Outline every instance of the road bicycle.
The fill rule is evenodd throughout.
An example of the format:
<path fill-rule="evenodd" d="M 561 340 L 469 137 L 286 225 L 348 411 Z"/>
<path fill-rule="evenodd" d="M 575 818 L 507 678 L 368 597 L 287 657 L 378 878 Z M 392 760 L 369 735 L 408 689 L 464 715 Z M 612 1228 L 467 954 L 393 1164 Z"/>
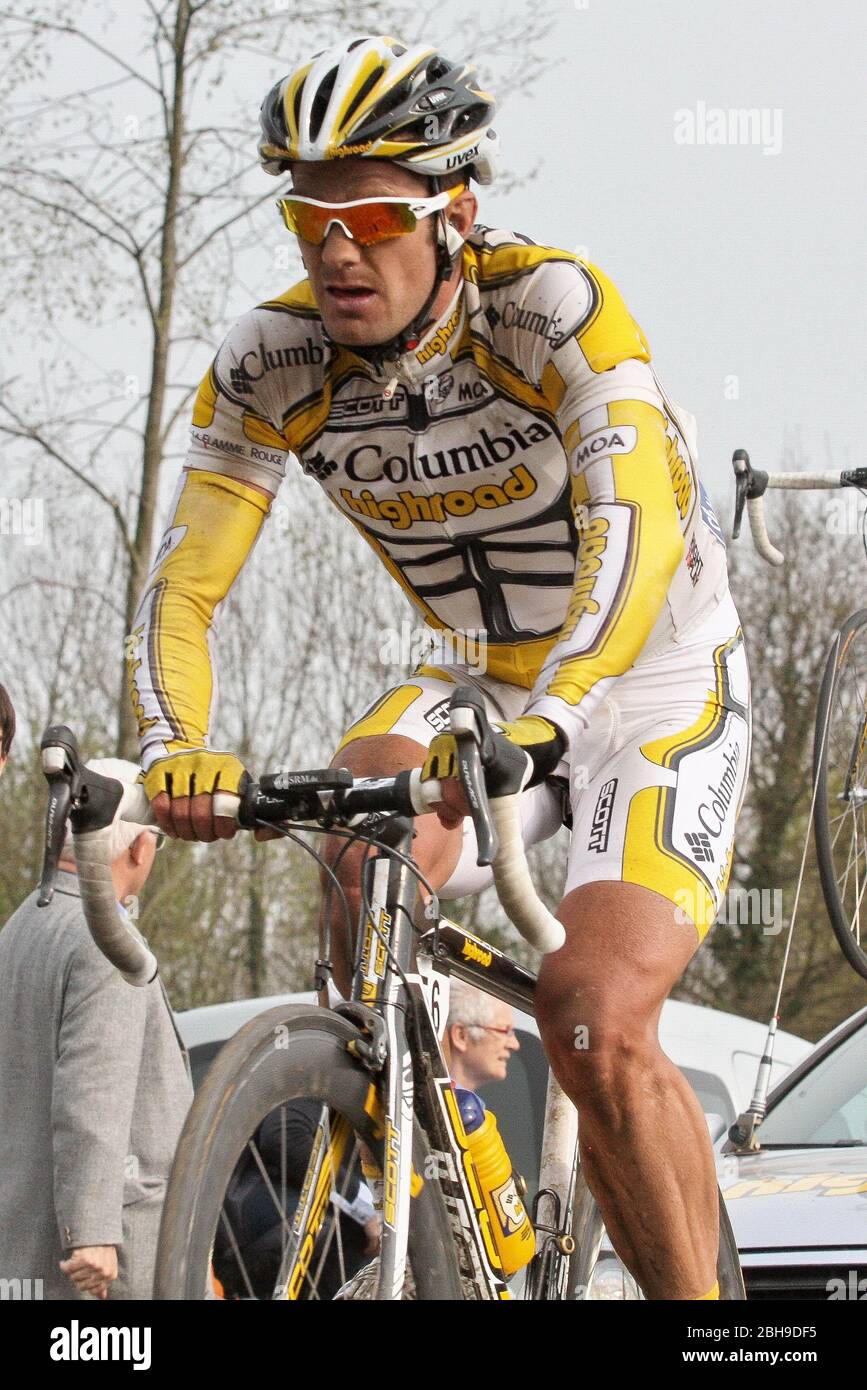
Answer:
<path fill-rule="evenodd" d="M 832 639 L 819 690 L 813 747 L 814 832 L 820 880 L 831 924 L 847 961 L 867 980 L 867 930 L 862 925 L 862 906 L 867 885 L 867 825 L 864 818 L 867 801 L 867 609 L 860 609 L 849 616 Z M 784 564 L 784 556 L 769 538 L 763 510 L 764 493 L 769 489 L 867 489 L 867 468 L 839 472 L 797 473 L 768 473 L 752 468 L 747 452 L 739 448 L 732 457 L 737 482 L 733 538 L 738 538 L 745 501 L 752 535 L 759 554 L 774 567 Z M 867 525 L 867 512 L 861 522 Z"/>
<path fill-rule="evenodd" d="M 440 914 L 436 896 L 412 858 L 413 818 L 442 799 L 438 782 L 422 782 L 419 769 L 392 777 L 354 779 L 347 770 L 272 773 L 246 788 L 237 817 L 244 828 L 270 826 L 293 838 L 312 830 L 367 843 L 351 998 L 333 1008 L 284 1004 L 253 1019 L 223 1047 L 195 1098 L 180 1140 L 165 1200 L 154 1290 L 156 1298 L 196 1300 L 219 1296 L 297 1301 L 350 1298 L 487 1301 L 519 1297 L 540 1301 L 586 1298 L 604 1235 L 602 1217 L 580 1171 L 576 1110 L 549 1076 L 538 1188 L 530 1207 L 536 1253 L 519 1278 L 510 1280 L 492 1220 L 499 1216 L 504 1230 L 526 1215 L 513 1182 L 503 1184 L 493 1216 L 480 1184 L 442 1046 L 451 978 L 461 979 L 532 1016 L 535 978 L 532 972 Z M 68 728 L 49 728 L 43 740 L 43 764 L 50 787 L 43 892 L 47 894 L 67 815 L 72 820 L 84 911 L 97 944 L 133 984 L 153 979 L 157 963 L 135 928 L 118 915 L 105 855 L 114 814 L 147 824 L 151 813 L 141 787 L 126 787 L 84 769 Z M 492 734 L 478 694 L 462 688 L 451 699 L 450 720 L 458 741 L 460 778 L 473 813 L 480 863 L 491 864 L 500 901 L 523 937 L 544 953 L 562 945 L 564 930 L 534 892 L 521 840 L 518 804 L 527 762 L 519 749 Z M 359 1167 L 382 1186 L 381 1238 L 375 1260 L 349 1240 L 361 1190 Z M 723 1299 L 745 1298 L 735 1239 L 720 1197 L 719 1284 Z M 248 1172 L 268 1214 L 258 1246 L 237 1231 L 239 1173 Z M 329 972 L 327 940 L 317 967 L 317 988 L 325 985 Z M 426 888 L 426 906 L 419 917 L 418 884 Z M 342 896 L 332 867 L 330 880 L 339 904 Z"/>

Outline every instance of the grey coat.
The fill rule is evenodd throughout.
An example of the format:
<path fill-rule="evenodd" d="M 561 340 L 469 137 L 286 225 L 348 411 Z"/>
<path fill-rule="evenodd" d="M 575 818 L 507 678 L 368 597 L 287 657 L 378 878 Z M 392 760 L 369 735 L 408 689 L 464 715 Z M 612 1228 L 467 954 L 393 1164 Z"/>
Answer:
<path fill-rule="evenodd" d="M 42 1297 L 56 1299 L 84 1298 L 57 1266 L 71 1247 L 118 1245 L 119 1276 L 110 1289 L 109 1298 L 150 1298 L 163 1196 L 174 1152 L 192 1097 L 188 1068 L 160 982 L 139 989 L 126 983 L 95 947 L 83 917 L 76 874 L 59 872 L 54 902 L 40 910 L 32 893 L 0 931 L 0 1279 L 42 1280 Z"/>

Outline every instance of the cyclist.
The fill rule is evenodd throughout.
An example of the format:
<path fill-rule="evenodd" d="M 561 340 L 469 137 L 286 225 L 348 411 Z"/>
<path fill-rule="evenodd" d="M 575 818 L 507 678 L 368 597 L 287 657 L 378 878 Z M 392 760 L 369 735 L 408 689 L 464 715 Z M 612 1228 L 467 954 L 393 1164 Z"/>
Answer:
<path fill-rule="evenodd" d="M 606 274 L 573 254 L 479 224 L 472 183 L 490 185 L 498 160 L 492 101 L 469 66 L 451 63 L 431 48 L 374 36 L 339 44 L 299 66 L 269 92 L 262 106 L 260 156 L 266 172 L 293 178 L 280 213 L 298 239 L 308 278 L 241 317 L 229 333 L 198 391 L 186 470 L 136 619 L 129 669 L 149 792 L 161 828 L 188 840 L 232 836 L 233 821 L 213 814 L 213 791 L 237 793 L 244 770 L 237 758 L 209 743 L 214 689 L 210 644 L 215 615 L 252 548 L 292 452 L 368 542 L 435 634 L 439 649 L 407 680 L 380 696 L 348 731 L 334 759 L 357 775 L 390 775 L 413 765 L 447 780 L 438 814 L 418 818 L 417 857 L 444 897 L 477 891 L 486 884 L 459 786 L 445 712 L 455 684 L 474 684 L 505 736 L 525 749 L 530 775 L 522 813 L 527 844 L 555 832 L 563 814 L 562 782 L 569 783 L 573 832 L 561 916 L 568 940 L 541 968 L 537 997 L 540 1030 L 553 1068 L 580 1112 L 583 1162 L 616 1249 L 650 1298 L 714 1298 L 717 1239 L 716 1179 L 704 1117 L 692 1090 L 658 1047 L 658 1013 L 717 912 L 727 880 L 749 754 L 748 681 L 742 636 L 729 592 L 722 535 L 697 478 L 693 423 L 669 401 L 656 378 L 646 338 Z M 338 872 L 357 903 L 358 859 L 346 854 Z M 349 942 L 335 960 L 337 984 L 349 987 Z"/>

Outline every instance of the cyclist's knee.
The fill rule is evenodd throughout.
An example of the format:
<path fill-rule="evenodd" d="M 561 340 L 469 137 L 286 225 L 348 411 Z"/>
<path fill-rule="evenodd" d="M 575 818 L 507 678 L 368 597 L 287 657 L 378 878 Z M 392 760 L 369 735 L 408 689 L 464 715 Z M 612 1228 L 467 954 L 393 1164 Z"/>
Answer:
<path fill-rule="evenodd" d="M 332 758 L 330 766 L 334 768 L 347 768 L 355 777 L 372 776 L 394 776 L 400 771 L 422 766 L 427 750 L 423 745 L 402 735 L 384 734 L 354 739 L 342 747 Z"/>
<path fill-rule="evenodd" d="M 401 735 L 385 734 L 356 739 L 345 745 L 332 759 L 331 767 L 345 767 L 356 777 L 392 776 L 402 771 L 422 766 L 428 752 L 425 746 Z M 449 879 L 459 859 L 463 837 L 462 828 L 446 829 L 435 814 L 430 813 L 415 820 L 416 837 L 413 842 L 413 857 L 434 888 L 438 889 Z M 360 862 L 368 848 L 364 843 L 349 848 L 341 857 L 336 871 L 343 887 L 358 888 Z M 334 864 L 345 842 L 338 838 L 331 841 L 324 856 L 329 864 Z M 329 877 L 323 872 L 323 882 Z"/>
<path fill-rule="evenodd" d="M 576 987 L 568 972 L 543 964 L 536 992 L 536 1015 L 545 1050 L 558 1080 L 577 1105 L 616 1110 L 635 1085 L 643 1085 L 657 1067 L 661 1056 L 657 1034 L 658 1009 L 637 998 L 629 989 L 626 981 L 618 981 L 615 974 L 604 984 Z"/>

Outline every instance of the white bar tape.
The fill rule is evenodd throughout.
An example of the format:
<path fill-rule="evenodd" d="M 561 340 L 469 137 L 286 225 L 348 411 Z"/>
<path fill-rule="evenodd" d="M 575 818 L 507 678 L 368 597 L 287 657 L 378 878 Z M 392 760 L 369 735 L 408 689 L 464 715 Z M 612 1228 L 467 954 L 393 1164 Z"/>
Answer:
<path fill-rule="evenodd" d="M 241 798 L 237 795 L 218 791 L 213 794 L 213 817 L 225 817 L 237 822 Z"/>
<path fill-rule="evenodd" d="M 75 855 L 84 913 L 95 944 L 130 984 L 142 987 L 157 976 L 157 961 L 130 924 L 120 915 L 111 873 L 110 852 L 111 826 L 101 830 L 74 836 Z"/>
<path fill-rule="evenodd" d="M 492 867 L 499 900 L 508 916 L 525 939 L 536 949 L 546 954 L 560 949 L 566 940 L 563 926 L 540 900 L 533 885 L 524 849 L 519 812 L 520 792 L 510 796 L 491 799 L 491 814 L 499 837 L 499 849 Z"/>
<path fill-rule="evenodd" d="M 417 814 L 424 814 L 429 812 L 434 805 L 442 801 L 442 786 L 440 781 L 435 779 L 421 780 L 421 768 L 416 768 L 411 771 L 410 780 L 410 795 L 413 807 Z"/>
<path fill-rule="evenodd" d="M 792 490 L 824 489 L 841 488 L 841 473 L 823 472 L 808 473 L 796 472 L 782 472 L 768 475 L 768 484 L 769 488 Z"/>
<path fill-rule="evenodd" d="M 492 867 L 498 896 L 506 913 L 523 937 L 540 952 L 547 953 L 560 949 L 565 939 L 564 928 L 539 898 L 534 887 L 526 859 L 521 831 L 519 808 L 520 794 L 492 799 L 490 806 L 499 841 L 498 853 Z M 442 799 L 441 782 L 434 780 L 421 781 L 421 769 L 414 769 L 411 775 L 410 789 L 414 807 L 418 814 L 423 814 Z"/>
<path fill-rule="evenodd" d="M 152 809 L 143 785 L 139 783 L 122 783 L 123 793 L 120 805 L 116 814 L 116 819 L 121 819 L 143 825 L 152 825 L 156 823 Z"/>
<path fill-rule="evenodd" d="M 756 548 L 762 557 L 773 566 L 781 566 L 784 562 L 784 556 L 773 544 L 770 540 L 765 522 L 762 497 L 747 499 L 747 505 L 751 531 Z"/>

